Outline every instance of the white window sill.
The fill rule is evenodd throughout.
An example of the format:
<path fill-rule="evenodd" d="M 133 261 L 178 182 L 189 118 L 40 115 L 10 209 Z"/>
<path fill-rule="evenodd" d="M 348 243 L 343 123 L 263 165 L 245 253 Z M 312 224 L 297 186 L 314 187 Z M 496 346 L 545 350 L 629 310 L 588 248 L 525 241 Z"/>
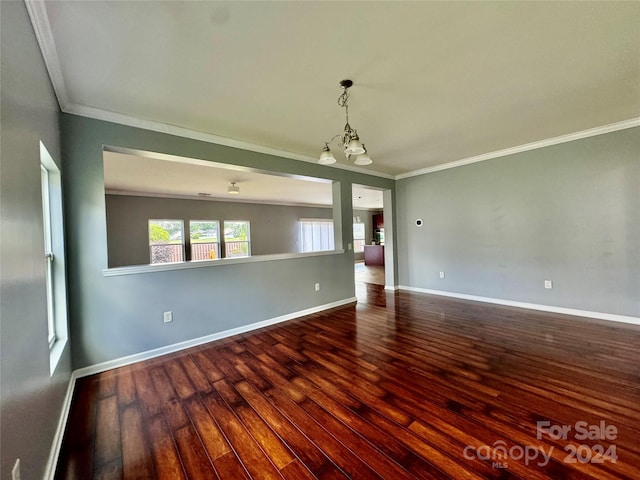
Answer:
<path fill-rule="evenodd" d="M 224 258 L 211 260 L 196 261 L 173 263 L 142 265 L 120 267 L 104 269 L 102 274 L 106 277 L 157 272 L 161 271 L 178 270 L 247 263 L 251 263 L 302 258 L 319 256 L 336 255 L 345 253 L 344 249 L 338 250 L 324 251 L 305 253 L 290 253 L 233 258 Z"/>
<path fill-rule="evenodd" d="M 50 350 L 50 376 L 52 377 L 58 365 L 67 343 L 67 338 L 61 338 L 57 339 Z"/>

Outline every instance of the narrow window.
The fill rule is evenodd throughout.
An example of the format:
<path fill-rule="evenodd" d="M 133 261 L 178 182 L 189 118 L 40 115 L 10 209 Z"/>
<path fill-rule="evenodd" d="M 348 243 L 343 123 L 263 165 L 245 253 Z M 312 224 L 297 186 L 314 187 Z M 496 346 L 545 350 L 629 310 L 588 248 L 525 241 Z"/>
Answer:
<path fill-rule="evenodd" d="M 320 251 L 334 250 L 334 229 L 333 220 L 319 219 L 300 219 L 299 223 L 300 233 L 300 249 L 301 253 Z"/>
<path fill-rule="evenodd" d="M 190 236 L 191 261 L 210 260 L 220 258 L 219 222 L 212 220 L 193 220 L 189 222 Z"/>
<path fill-rule="evenodd" d="M 62 187 L 61 174 L 58 167 L 44 145 L 40 142 L 41 185 L 43 218 L 45 275 L 46 290 L 47 322 L 47 337 L 49 348 L 49 358 L 50 374 L 53 375 L 66 346 L 68 335 L 66 282 L 63 211 L 62 204 Z"/>
<path fill-rule="evenodd" d="M 182 220 L 160 219 L 148 220 L 149 231 L 150 263 L 152 264 L 184 262 L 184 243 L 183 224 Z"/>
<path fill-rule="evenodd" d="M 54 257 L 52 245 L 52 231 L 51 227 L 52 219 L 50 202 L 49 173 L 45 166 L 41 163 L 41 178 L 42 200 L 43 216 L 44 238 L 44 257 L 46 264 L 46 287 L 47 309 L 48 340 L 50 350 L 56 342 L 55 313 L 54 302 L 53 267 Z"/>
<path fill-rule="evenodd" d="M 364 252 L 365 238 L 365 223 L 354 223 L 353 226 L 354 253 L 360 253 Z"/>
<path fill-rule="evenodd" d="M 225 257 L 229 258 L 242 257 L 247 257 L 251 255 L 250 242 L 250 221 L 224 221 L 224 231 Z"/>

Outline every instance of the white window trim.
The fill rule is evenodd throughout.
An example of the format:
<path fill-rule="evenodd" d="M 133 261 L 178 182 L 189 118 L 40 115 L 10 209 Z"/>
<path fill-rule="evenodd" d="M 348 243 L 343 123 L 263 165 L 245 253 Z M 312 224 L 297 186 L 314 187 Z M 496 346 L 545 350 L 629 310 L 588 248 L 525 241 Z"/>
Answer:
<path fill-rule="evenodd" d="M 221 251 L 222 243 L 221 233 L 220 222 L 219 220 L 204 220 L 191 219 L 189 222 L 188 240 L 189 252 L 189 261 L 195 261 L 197 262 L 206 260 L 193 260 L 193 244 L 191 236 L 192 234 L 192 223 L 212 223 L 216 224 L 217 236 L 217 245 L 217 259 L 219 259 L 222 253 Z M 198 242 L 195 242 L 196 245 Z"/>
<path fill-rule="evenodd" d="M 302 250 L 304 241 L 303 226 L 304 223 L 308 223 L 313 224 L 315 223 L 324 225 L 327 224 L 331 224 L 332 234 L 329 238 L 329 244 L 333 243 L 334 249 L 320 250 L 312 250 L 308 252 L 300 252 L 303 253 L 308 253 L 328 251 L 333 251 L 335 248 L 335 224 L 333 218 L 299 218 L 299 234 L 300 250 Z"/>
<path fill-rule="evenodd" d="M 43 226 L 45 230 L 45 260 L 47 264 L 48 287 L 47 298 L 47 337 L 49 341 L 49 358 L 50 373 L 52 377 L 65 349 L 68 339 L 68 319 L 65 262 L 64 229 L 62 195 L 62 184 L 60 170 L 42 142 L 40 142 L 40 148 L 41 180 L 43 188 Z M 53 324 L 53 339 L 48 332 L 52 330 L 49 325 L 50 320 Z"/>
<path fill-rule="evenodd" d="M 221 248 L 221 254 L 224 250 L 224 258 L 234 259 L 237 258 L 246 258 L 252 256 L 251 249 L 251 225 L 249 220 L 224 220 L 222 224 L 222 233 L 221 237 L 223 240 L 223 244 L 222 244 L 224 248 Z M 226 249 L 225 226 L 226 223 L 247 223 L 247 247 L 248 253 L 246 256 L 230 257 L 226 257 Z"/>
<path fill-rule="evenodd" d="M 54 305 L 54 286 L 53 265 L 54 257 L 52 249 L 51 226 L 50 190 L 49 185 L 50 181 L 49 172 L 45 166 L 41 163 L 41 186 L 42 198 L 43 220 L 44 246 L 44 256 L 46 265 L 45 270 L 46 295 L 47 305 L 47 326 L 49 349 L 53 348 L 57 338 L 56 331 Z"/>
<path fill-rule="evenodd" d="M 182 260 L 175 262 L 164 262 L 152 263 L 153 258 L 151 238 L 149 232 L 148 235 L 149 259 L 149 264 L 154 265 L 167 263 L 169 264 L 178 263 L 182 263 L 186 261 L 186 243 L 184 223 L 183 219 L 161 218 L 156 218 L 152 219 L 148 219 L 147 224 L 147 229 L 148 233 L 151 222 L 180 222 L 181 226 L 182 238 Z"/>
<path fill-rule="evenodd" d="M 362 225 L 363 227 L 363 238 L 356 238 L 355 235 L 355 227 L 354 230 L 353 234 L 354 248 L 354 253 L 362 253 L 364 252 L 364 248 L 360 251 L 356 251 L 355 246 L 356 240 L 363 240 L 364 244 L 362 245 L 366 244 L 366 224 L 363 222 L 359 222 L 355 221 L 357 222 L 353 222 L 353 225 Z"/>

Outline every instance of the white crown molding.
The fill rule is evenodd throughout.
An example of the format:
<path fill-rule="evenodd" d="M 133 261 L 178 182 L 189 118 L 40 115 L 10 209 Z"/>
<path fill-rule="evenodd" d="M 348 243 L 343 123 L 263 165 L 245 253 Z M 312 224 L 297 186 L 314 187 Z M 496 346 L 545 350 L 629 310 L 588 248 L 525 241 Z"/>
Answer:
<path fill-rule="evenodd" d="M 68 95 L 46 8 L 46 2 L 42 0 L 25 0 L 26 6 L 60 107 L 63 112 L 124 125 L 173 135 L 249 151 L 317 164 L 317 158 L 256 144 L 164 123 L 134 117 L 120 113 L 73 103 Z M 326 167 L 340 169 L 394 180 L 394 175 L 349 165 L 337 163 Z"/>
<path fill-rule="evenodd" d="M 147 120 L 115 112 L 87 106 L 68 103 L 60 106 L 64 112 L 90 118 L 148 130 L 215 144 L 274 156 L 296 160 L 318 165 L 316 158 L 270 147 L 255 144 L 213 134 L 155 121 Z M 394 175 L 343 164 L 337 163 L 326 168 L 335 168 L 394 180 Z"/>
<path fill-rule="evenodd" d="M 70 101 L 66 88 L 44 0 L 24 0 L 61 110 L 66 113 L 148 130 L 264 154 L 317 164 L 317 158 L 287 151 L 173 125 L 139 118 L 112 111 L 76 104 Z M 640 116 L 631 119 L 607 125 L 479 155 L 395 175 L 362 168 L 346 164 L 336 163 L 325 168 L 335 168 L 388 179 L 397 180 L 435 172 L 558 144 L 625 129 L 640 126 Z"/>
<path fill-rule="evenodd" d="M 409 291 L 436 295 L 455 298 L 501 305 L 542 311 L 569 315 L 623 323 L 640 325 L 640 318 L 636 317 L 614 314 L 581 310 L 569 308 L 545 305 L 487 297 L 451 292 L 400 285 L 398 289 Z"/>
<path fill-rule="evenodd" d="M 46 2 L 43 0 L 25 0 L 25 4 L 48 72 L 51 80 L 52 85 L 60 107 L 64 111 L 69 102 L 64 80 L 56 47 L 46 9 Z"/>
<path fill-rule="evenodd" d="M 522 145 L 500 150 L 434 166 L 420 169 L 405 173 L 395 175 L 396 180 L 417 176 L 462 166 L 514 154 L 559 144 L 613 132 L 626 129 L 640 126 L 640 116 L 626 120 L 585 130 L 538 141 Z"/>

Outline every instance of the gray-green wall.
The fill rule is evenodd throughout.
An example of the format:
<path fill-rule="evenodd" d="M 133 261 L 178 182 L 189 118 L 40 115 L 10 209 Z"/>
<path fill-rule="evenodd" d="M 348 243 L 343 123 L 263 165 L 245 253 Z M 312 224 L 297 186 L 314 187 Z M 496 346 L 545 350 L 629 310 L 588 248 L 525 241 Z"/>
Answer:
<path fill-rule="evenodd" d="M 185 232 L 188 232 L 189 220 L 218 220 L 222 230 L 224 220 L 250 220 L 251 248 L 252 256 L 285 253 L 299 253 L 299 218 L 320 218 L 331 219 L 333 212 L 331 207 L 314 207 L 292 206 L 216 201 L 117 195 L 106 195 L 108 256 L 110 267 L 145 264 L 149 263 L 148 219 L 178 219 L 184 222 Z"/>
<path fill-rule="evenodd" d="M 59 167 L 61 162 L 58 121 L 58 106 L 23 2 L 2 1 L 0 5 L 1 56 L 0 182 L 0 241 L 1 267 L 0 271 L 1 387 L 0 393 L 1 415 L 1 457 L 0 478 L 11 478 L 11 470 L 16 459 L 20 457 L 22 479 L 42 478 L 61 411 L 64 397 L 70 376 L 70 356 L 68 346 L 53 377 L 49 374 L 49 350 L 47 338 L 47 322 L 40 170 L 39 141 L 43 142 Z"/>
<path fill-rule="evenodd" d="M 619 315 L 640 317 L 640 128 L 633 128 L 397 181 L 399 283 L 406 286 Z M 553 280 L 553 290 L 544 289 L 544 280 Z M 415 227 L 415 218 L 424 219 L 424 227 Z M 445 279 L 439 279 L 439 271 L 445 271 Z"/>
<path fill-rule="evenodd" d="M 393 180 L 208 143 L 71 115 L 62 114 L 62 126 L 69 261 L 70 323 L 74 369 L 161 347 L 350 298 L 354 296 L 353 251 L 347 251 L 343 254 L 155 272 L 118 276 L 105 276 L 103 271 L 107 266 L 107 244 L 102 149 L 104 145 L 129 148 L 239 165 L 261 169 L 330 179 L 339 183 L 338 206 L 340 211 L 343 246 L 352 242 L 352 218 L 351 183 L 389 189 L 395 188 Z M 173 310 L 174 323 L 162 324 L 162 311 Z M 314 292 L 315 282 L 321 283 L 321 291 Z"/>

